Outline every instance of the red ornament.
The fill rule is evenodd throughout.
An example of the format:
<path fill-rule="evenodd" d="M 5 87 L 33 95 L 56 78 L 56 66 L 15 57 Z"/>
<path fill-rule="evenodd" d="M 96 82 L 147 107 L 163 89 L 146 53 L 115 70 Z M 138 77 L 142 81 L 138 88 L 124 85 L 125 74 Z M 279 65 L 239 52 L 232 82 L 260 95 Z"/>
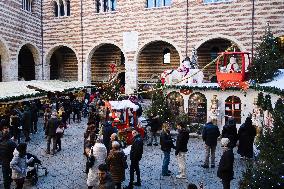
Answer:
<path fill-rule="evenodd" d="M 111 68 L 111 73 L 113 74 L 114 73 L 116 68 L 116 64 L 112 63 L 108 66 Z"/>
<path fill-rule="evenodd" d="M 188 95 L 192 93 L 194 91 L 187 89 L 180 89 L 180 93 L 185 94 L 183 95 Z"/>

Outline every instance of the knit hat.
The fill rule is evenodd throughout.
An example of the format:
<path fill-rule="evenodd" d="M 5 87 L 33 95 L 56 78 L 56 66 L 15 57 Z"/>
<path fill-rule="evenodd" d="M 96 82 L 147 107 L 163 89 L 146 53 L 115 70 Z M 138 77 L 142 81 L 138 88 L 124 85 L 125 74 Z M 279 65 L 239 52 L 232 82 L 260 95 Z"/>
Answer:
<path fill-rule="evenodd" d="M 227 147 L 230 141 L 228 138 L 222 138 L 221 141 L 221 146 L 223 147 Z"/>

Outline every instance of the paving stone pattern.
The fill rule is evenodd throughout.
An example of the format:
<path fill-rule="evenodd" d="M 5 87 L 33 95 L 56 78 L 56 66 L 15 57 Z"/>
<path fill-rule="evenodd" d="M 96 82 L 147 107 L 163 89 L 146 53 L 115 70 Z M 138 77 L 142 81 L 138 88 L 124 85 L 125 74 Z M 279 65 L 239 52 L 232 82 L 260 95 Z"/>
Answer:
<path fill-rule="evenodd" d="M 32 140 L 28 145 L 28 151 L 42 160 L 44 167 L 47 167 L 49 175 L 40 177 L 36 186 L 31 186 L 30 182 L 26 181 L 24 188 L 29 189 L 83 189 L 87 188 L 86 181 L 86 175 L 83 171 L 85 167 L 85 158 L 83 155 L 83 135 L 86 125 L 86 120 L 84 120 L 80 123 L 71 123 L 69 128 L 65 131 L 65 134 L 62 140 L 62 150 L 55 155 L 45 155 L 46 143 L 42 129 L 41 128 L 39 133 L 32 135 Z M 159 146 L 144 146 L 144 153 L 140 165 L 142 180 L 142 186 L 135 188 L 164 189 L 186 189 L 187 184 L 191 182 L 196 184 L 200 182 L 204 183 L 205 189 L 221 189 L 222 185 L 219 178 L 216 176 L 217 168 L 204 169 L 200 166 L 203 162 L 205 153 L 203 141 L 197 138 L 191 138 L 188 145 L 189 152 L 187 154 L 187 166 L 188 180 L 175 179 L 175 174 L 177 174 L 178 170 L 177 164 L 174 152 L 172 152 L 169 168 L 174 174 L 169 177 L 161 177 L 162 153 Z M 234 163 L 235 178 L 231 183 L 231 189 L 237 189 L 240 178 L 245 166 L 245 162 L 241 160 L 238 155 L 235 155 L 235 165 Z M 216 165 L 218 165 L 222 152 L 219 143 L 216 152 Z M 126 173 L 126 181 L 124 181 L 123 185 L 127 185 L 129 181 L 129 167 Z M 1 170 L 0 188 L 3 188 L 2 172 Z M 43 171 L 39 171 L 39 174 L 43 175 Z"/>

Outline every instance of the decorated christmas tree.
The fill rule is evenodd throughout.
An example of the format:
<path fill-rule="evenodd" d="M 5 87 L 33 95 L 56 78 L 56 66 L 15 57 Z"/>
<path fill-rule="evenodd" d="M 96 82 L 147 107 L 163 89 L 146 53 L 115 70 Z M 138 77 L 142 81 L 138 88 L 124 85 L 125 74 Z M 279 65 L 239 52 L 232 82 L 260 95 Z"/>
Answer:
<path fill-rule="evenodd" d="M 284 162 L 283 164 L 284 156 L 284 108 L 282 100 L 280 99 L 277 104 L 273 112 L 274 123 L 274 127 L 270 130 L 266 130 L 260 137 L 258 148 L 260 151 L 257 161 L 250 163 L 247 169 L 244 173 L 244 177 L 240 184 L 240 189 L 277 189 L 284 188 Z"/>
<path fill-rule="evenodd" d="M 273 35 L 270 30 L 270 29 L 269 25 L 268 25 L 264 35 L 261 43 L 257 46 L 255 55 L 252 62 L 252 66 L 250 68 L 249 66 L 250 78 L 253 80 L 258 83 L 262 83 L 270 81 L 279 73 L 278 69 L 281 68 L 281 67 L 283 60 L 281 56 L 277 40 Z"/>
<path fill-rule="evenodd" d="M 152 115 L 156 116 L 157 115 L 158 115 L 161 122 L 170 121 L 173 119 L 172 111 L 168 105 L 167 101 L 162 89 L 156 89 L 160 87 L 158 86 L 153 92 L 152 98 L 152 102 L 150 107 L 146 111 L 146 113 L 148 117 Z"/>

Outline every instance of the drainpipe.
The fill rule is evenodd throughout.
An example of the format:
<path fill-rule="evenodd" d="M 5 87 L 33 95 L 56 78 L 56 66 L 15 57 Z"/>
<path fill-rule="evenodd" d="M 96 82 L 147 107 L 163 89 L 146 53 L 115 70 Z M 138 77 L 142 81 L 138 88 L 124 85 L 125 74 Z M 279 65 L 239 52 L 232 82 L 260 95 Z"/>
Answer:
<path fill-rule="evenodd" d="M 254 53 L 254 25 L 255 11 L 255 0 L 252 0 L 252 32 L 251 36 L 252 40 L 251 38 L 252 45 L 251 43 L 252 47 L 251 46 L 252 50 L 251 48 L 252 55 L 252 59 L 253 61 Z"/>
<path fill-rule="evenodd" d="M 83 49 L 84 51 L 83 47 L 84 45 L 83 36 L 84 38 L 83 33 L 83 0 L 81 0 L 81 53 L 82 65 L 81 67 L 82 71 L 81 69 L 82 74 L 81 72 L 82 76 L 81 79 L 83 83 L 83 78 L 84 78 L 83 76 L 84 72 L 83 74 L 84 70 L 83 72 L 84 64 L 83 66 L 84 62 L 84 60 Z"/>
<path fill-rule="evenodd" d="M 43 0 L 41 0 L 41 44 L 42 42 L 41 47 L 41 59 L 42 73 L 42 80 L 44 80 L 44 67 L 43 63 L 44 65 L 43 56 L 44 58 L 43 49 L 43 42 L 44 44 L 43 39 Z"/>

